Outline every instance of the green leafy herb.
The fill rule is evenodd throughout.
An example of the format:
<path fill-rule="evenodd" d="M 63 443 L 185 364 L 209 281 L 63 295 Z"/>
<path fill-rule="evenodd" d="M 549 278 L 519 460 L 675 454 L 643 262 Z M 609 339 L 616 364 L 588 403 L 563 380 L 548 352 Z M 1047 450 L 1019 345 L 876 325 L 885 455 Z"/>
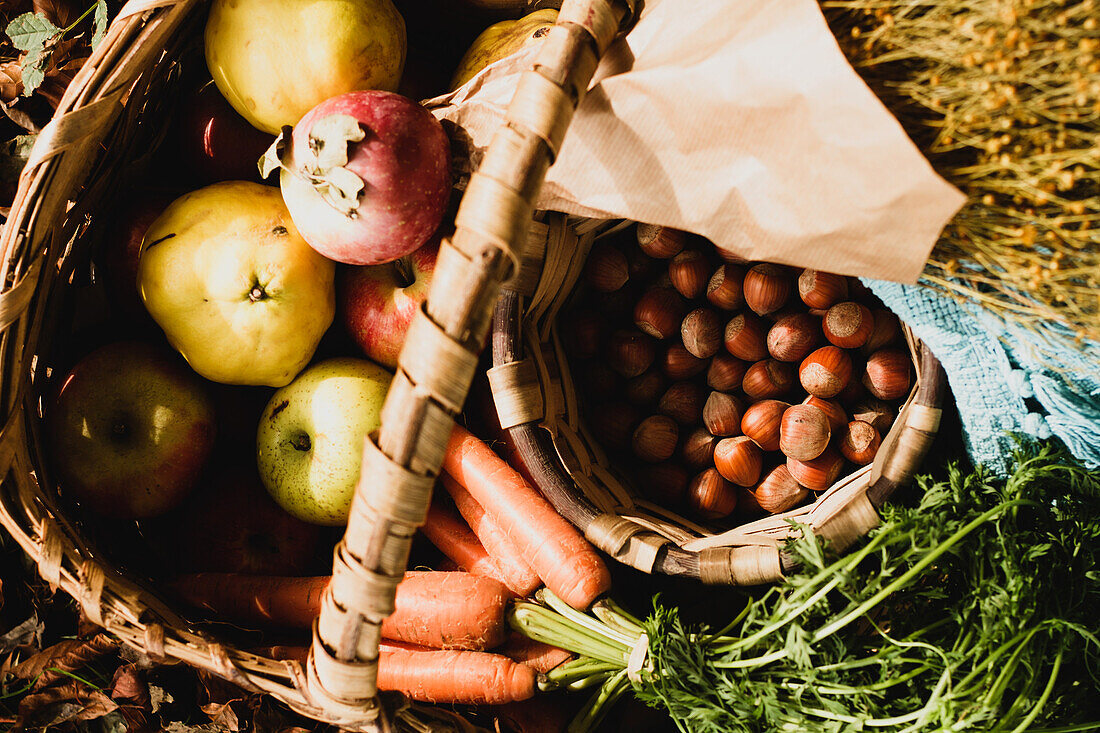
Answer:
<path fill-rule="evenodd" d="M 631 687 L 639 699 L 666 709 L 684 731 L 1066 731 L 1100 731 L 1100 577 L 1100 473 L 1087 471 L 1050 446 L 1020 454 L 1012 477 L 997 482 L 980 470 L 967 474 L 954 465 L 944 481 L 921 476 L 919 504 L 887 509 L 881 526 L 860 546 L 839 559 L 826 554 L 811 533 L 791 544 L 805 569 L 753 601 L 720 633 L 684 626 L 675 610 L 658 604 L 643 625 L 649 640 L 647 665 L 635 672 Z M 587 656 L 550 674 L 547 686 L 600 686 L 605 698 L 617 690 L 617 675 L 627 666 L 613 658 L 636 642 L 603 619 L 587 615 L 583 624 L 543 596 L 543 604 L 518 603 L 513 624 L 523 632 Z M 588 730 L 600 710 L 585 709 L 574 730 Z M 578 671 L 595 659 L 605 663 L 584 676 Z"/>

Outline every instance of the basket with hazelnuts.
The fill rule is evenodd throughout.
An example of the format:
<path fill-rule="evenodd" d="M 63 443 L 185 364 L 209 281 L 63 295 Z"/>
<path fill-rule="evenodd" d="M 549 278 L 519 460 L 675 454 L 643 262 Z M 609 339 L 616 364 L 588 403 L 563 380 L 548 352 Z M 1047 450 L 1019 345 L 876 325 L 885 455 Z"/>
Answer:
<path fill-rule="evenodd" d="M 552 292 L 544 281 L 527 304 L 519 293 L 508 293 L 497 306 L 493 348 L 496 382 L 523 371 L 530 377 L 522 388 L 541 397 L 539 407 L 504 421 L 518 460 L 555 506 L 606 551 L 643 570 L 698 577 L 708 582 L 761 582 L 778 577 L 786 560 L 779 548 L 794 518 L 841 546 L 855 539 L 877 521 L 876 509 L 910 476 L 936 431 L 944 381 L 937 361 L 859 280 L 827 272 L 739 259 L 697 236 L 664 227 L 629 223 L 601 233 L 578 234 L 575 245 L 588 253 L 582 263 L 545 253 L 544 262 L 559 262 L 560 289 L 553 294 L 563 309 L 537 307 L 538 292 Z M 498 409 L 521 389 L 493 385 Z M 520 325 L 527 322 L 529 336 L 552 336 L 523 348 Z"/>

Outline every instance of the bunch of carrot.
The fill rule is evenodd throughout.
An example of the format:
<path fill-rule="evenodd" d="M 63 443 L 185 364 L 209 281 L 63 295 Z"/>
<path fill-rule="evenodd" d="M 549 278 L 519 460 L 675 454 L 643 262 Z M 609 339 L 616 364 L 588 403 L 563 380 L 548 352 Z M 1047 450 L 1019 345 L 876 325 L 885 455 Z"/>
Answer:
<path fill-rule="evenodd" d="M 610 574 L 596 551 L 524 478 L 480 439 L 457 425 L 446 450 L 441 484 L 454 501 L 457 513 L 437 500 L 432 503 L 423 533 L 459 568 L 459 572 L 409 571 L 398 586 L 394 614 L 383 622 L 378 681 L 380 689 L 398 691 L 421 701 L 480 704 L 524 700 L 534 695 L 537 677 L 571 656 L 568 652 L 515 635 L 509 636 L 507 613 L 512 600 L 529 596 L 543 584 L 575 607 L 586 608 L 610 587 Z M 330 577 L 264 577 L 217 573 L 202 573 L 179 577 L 171 586 L 178 596 L 192 605 L 237 622 L 288 628 L 311 629 Z M 305 649 L 283 648 L 267 651 L 288 658 L 305 657 Z"/>

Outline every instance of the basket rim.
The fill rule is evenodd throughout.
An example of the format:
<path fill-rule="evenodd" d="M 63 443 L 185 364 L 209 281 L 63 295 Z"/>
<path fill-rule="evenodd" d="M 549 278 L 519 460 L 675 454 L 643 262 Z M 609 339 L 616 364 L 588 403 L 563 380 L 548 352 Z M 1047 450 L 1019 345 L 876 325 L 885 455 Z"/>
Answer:
<path fill-rule="evenodd" d="M 908 482 L 926 453 L 937 430 L 946 391 L 946 375 L 930 347 L 915 338 L 907 324 L 900 323 L 916 370 L 915 382 L 883 440 L 874 463 L 844 474 L 811 503 L 714 534 L 671 509 L 661 511 L 684 523 L 684 535 L 697 534 L 698 538 L 678 541 L 620 502 L 608 513 L 592 503 L 578 482 L 577 470 L 600 468 L 599 476 L 586 471 L 582 477 L 611 495 L 615 493 L 599 481 L 609 469 L 617 481 L 630 484 L 607 457 L 597 439 L 587 429 L 583 407 L 561 420 L 548 417 L 550 396 L 513 418 L 518 384 L 490 381 L 490 386 L 497 409 L 510 417 L 505 431 L 514 446 L 514 455 L 543 496 L 594 543 L 619 562 L 639 570 L 703 580 L 707 572 L 702 566 L 715 561 L 714 551 L 725 548 L 728 555 L 763 555 L 754 545 L 767 545 L 779 560 L 766 582 L 774 582 L 796 567 L 793 554 L 783 549 L 781 538 L 795 535 L 790 521 L 808 520 L 815 533 L 842 549 L 877 524 L 878 513 L 902 485 Z M 541 392 L 569 390 L 570 359 L 554 336 L 555 350 L 533 353 L 532 344 L 558 325 L 558 309 L 537 307 L 535 289 L 518 287 L 503 294 L 494 313 L 492 369 L 532 374 Z M 577 463 L 575 434 L 566 441 L 564 422 L 576 421 L 577 433 L 592 443 L 592 454 Z M 837 535 L 837 512 L 857 510 L 866 515 L 854 535 L 846 530 Z M 564 290 L 569 298 L 578 284 L 576 266 L 567 274 L 561 274 L 550 289 Z M 775 531 L 776 538 L 760 543 L 746 534 L 762 529 Z M 740 581 L 728 575 L 719 580 L 738 584 L 760 583 L 759 573 L 751 573 Z M 551 374 L 560 375 L 561 384 L 551 387 L 544 382 Z M 815 507 L 823 507 L 820 523 L 812 521 Z M 625 222 L 609 223 L 608 233 L 620 230 Z M 563 450 L 572 455 L 572 471 L 563 458 Z M 547 250 L 555 246 L 555 238 L 547 233 Z M 610 512 L 629 526 L 608 519 Z M 532 368 L 531 362 L 556 362 Z M 644 517 L 649 502 L 640 500 Z M 614 525 L 614 532 L 594 525 Z M 560 306 L 566 298 L 559 297 L 555 304 Z M 551 251 L 544 259 L 557 257 Z"/>

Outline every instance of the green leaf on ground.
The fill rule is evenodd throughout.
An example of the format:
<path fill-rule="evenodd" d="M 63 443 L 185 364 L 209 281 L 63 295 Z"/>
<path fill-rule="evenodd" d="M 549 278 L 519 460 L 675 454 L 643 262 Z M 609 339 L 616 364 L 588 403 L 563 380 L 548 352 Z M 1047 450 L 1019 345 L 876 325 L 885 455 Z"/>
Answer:
<path fill-rule="evenodd" d="M 11 21 L 4 30 L 16 48 L 31 55 L 36 51 L 41 52 L 46 42 L 61 33 L 61 29 L 44 17 L 33 12 L 29 12 L 18 16 Z"/>
<path fill-rule="evenodd" d="M 95 7 L 93 23 L 94 31 L 90 42 L 91 48 L 94 51 L 105 36 L 108 24 L 108 19 L 107 15 L 108 11 L 106 0 L 98 0 Z"/>

